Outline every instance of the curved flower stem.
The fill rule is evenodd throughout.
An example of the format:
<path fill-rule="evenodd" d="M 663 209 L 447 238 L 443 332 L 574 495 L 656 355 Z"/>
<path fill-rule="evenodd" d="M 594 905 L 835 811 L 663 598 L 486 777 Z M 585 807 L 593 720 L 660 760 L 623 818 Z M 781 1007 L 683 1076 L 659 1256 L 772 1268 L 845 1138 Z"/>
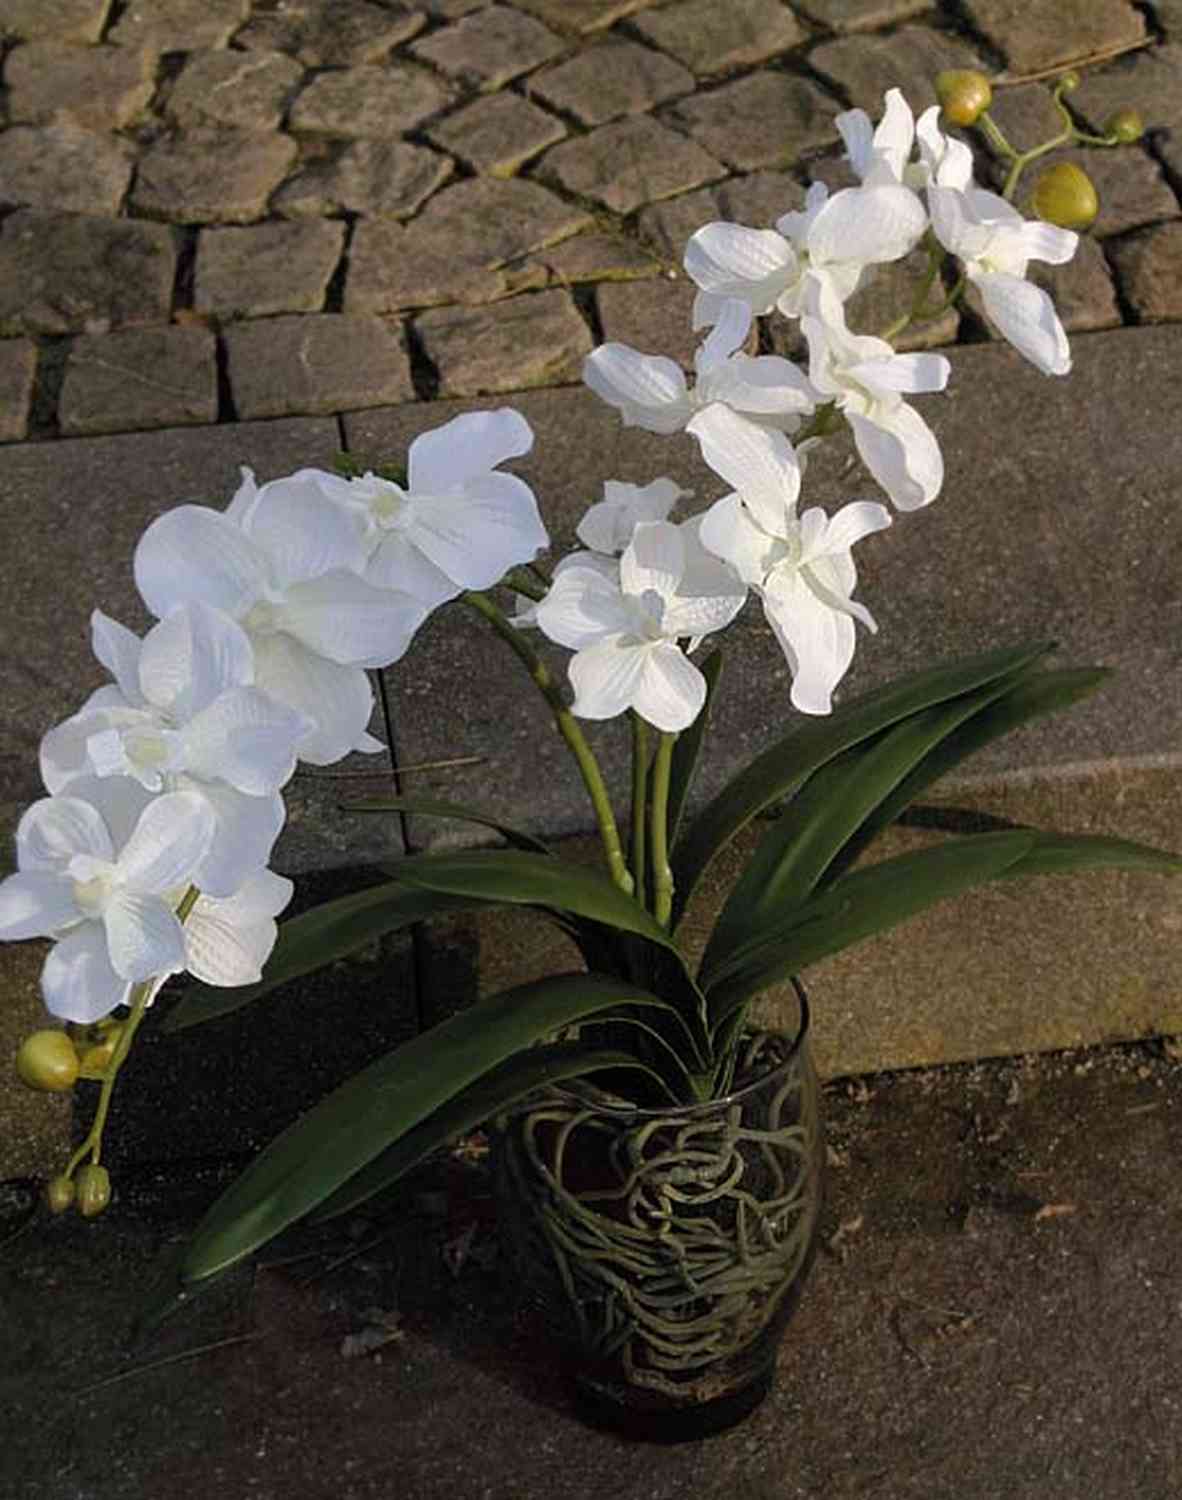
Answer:
<path fill-rule="evenodd" d="M 628 895 L 634 894 L 633 881 L 626 864 L 609 796 L 598 764 L 576 720 L 564 701 L 561 689 L 544 663 L 522 635 L 486 594 L 467 590 L 461 597 L 488 621 L 523 664 L 552 711 L 557 726 L 575 758 L 594 809 L 609 871 L 615 884 Z"/>
<path fill-rule="evenodd" d="M 648 724 L 641 715 L 633 711 L 631 715 L 632 735 L 632 871 L 636 898 L 642 905 L 646 904 L 646 825 L 649 747 Z"/>
<path fill-rule="evenodd" d="M 939 272 L 946 253 L 943 248 L 929 231 L 927 239 L 928 265 L 912 299 L 911 307 L 877 336 L 890 343 L 913 322 L 926 320 L 943 312 L 948 305 L 948 301 L 935 310 L 926 309 L 926 302 L 932 286 Z"/>
<path fill-rule="evenodd" d="M 102 1138 L 117 1075 L 130 1052 L 136 1034 L 150 1004 L 168 976 L 164 975 L 148 979 L 134 986 L 130 996 L 130 1016 L 123 1024 L 110 1061 L 103 1075 L 95 1116 L 85 1139 L 69 1160 L 63 1175 L 69 1178 L 87 1157 L 97 1166 L 101 1160 Z M 190 885 L 178 905 L 176 914 L 181 924 L 185 922 L 199 896 L 197 888 Z"/>
<path fill-rule="evenodd" d="M 653 887 L 653 915 L 661 926 L 667 928 L 670 923 L 674 890 L 674 881 L 668 855 L 667 816 L 673 748 L 678 737 L 676 733 L 662 732 L 659 738 L 651 776 L 650 805 L 650 837 Z"/>

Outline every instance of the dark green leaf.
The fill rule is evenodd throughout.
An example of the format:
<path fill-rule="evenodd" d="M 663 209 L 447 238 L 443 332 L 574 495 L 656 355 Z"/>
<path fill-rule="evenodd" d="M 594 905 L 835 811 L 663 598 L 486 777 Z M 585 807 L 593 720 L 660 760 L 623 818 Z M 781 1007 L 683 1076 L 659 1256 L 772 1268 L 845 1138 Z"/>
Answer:
<path fill-rule="evenodd" d="M 672 753 L 669 794 L 667 805 L 667 836 L 671 846 L 676 840 L 709 721 L 722 669 L 723 659 L 721 649 L 716 649 L 699 665 L 706 682 L 706 697 L 702 710 L 693 723 L 679 734 Z"/>
<path fill-rule="evenodd" d="M 1005 691 L 1011 679 L 1007 678 L 914 713 L 825 763 L 814 772 L 767 831 L 731 893 L 711 937 L 701 965 L 704 975 L 724 962 L 729 951 L 780 925 L 791 909 L 805 901 L 843 847 L 907 775 L 942 740 Z"/>
<path fill-rule="evenodd" d="M 1107 668 L 1092 667 L 1051 671 L 1022 677 L 937 745 L 891 792 L 862 824 L 821 877 L 820 885 L 827 885 L 851 867 L 879 833 L 896 820 L 932 784 L 978 750 L 1036 718 L 1065 709 L 1094 692 L 1110 674 Z"/>
<path fill-rule="evenodd" d="M 163 1023 L 163 1031 L 177 1031 L 230 1014 L 264 996 L 282 984 L 316 970 L 414 922 L 444 913 L 474 909 L 489 904 L 478 900 L 449 897 L 392 882 L 325 903 L 280 925 L 278 940 L 258 983 L 230 989 L 197 983 L 188 988 Z"/>
<path fill-rule="evenodd" d="M 311 1223 L 321 1222 L 351 1210 L 397 1180 L 445 1142 L 484 1123 L 501 1110 L 540 1088 L 612 1068 L 651 1071 L 629 1053 L 584 1047 L 577 1043 L 557 1043 L 537 1046 L 498 1067 L 453 1098 L 383 1152 L 324 1201 L 310 1217 Z"/>
<path fill-rule="evenodd" d="M 1033 848 L 1001 874 L 1005 879 L 1034 875 L 1075 873 L 1104 869 L 1121 869 L 1163 874 L 1182 874 L 1182 856 L 1149 846 L 1112 837 L 1093 835 L 1074 835 L 1035 832 Z"/>
<path fill-rule="evenodd" d="M 672 858 L 676 890 L 674 916 L 675 925 L 711 859 L 759 812 L 794 793 L 813 772 L 830 759 L 915 712 L 1023 670 L 1052 648 L 1051 642 L 986 653 L 907 676 L 843 705 L 827 717 L 810 719 L 776 742 L 739 773 L 694 821 L 674 849 Z"/>
<path fill-rule="evenodd" d="M 782 929 L 733 951 L 707 987 L 710 1022 L 714 1031 L 733 1011 L 762 990 L 804 969 L 810 964 L 890 928 L 933 905 L 1001 874 L 1033 849 L 1036 835 L 1025 830 L 972 836 L 901 855 L 847 875 L 786 915 Z"/>
<path fill-rule="evenodd" d="M 349 1080 L 277 1137 L 206 1215 L 183 1256 L 181 1281 L 199 1281 L 239 1261 L 320 1203 L 387 1149 L 481 1077 L 564 1028 L 625 1007 L 669 1008 L 665 1001 L 600 974 L 559 975 L 492 996 L 455 1015 L 382 1058 Z"/>

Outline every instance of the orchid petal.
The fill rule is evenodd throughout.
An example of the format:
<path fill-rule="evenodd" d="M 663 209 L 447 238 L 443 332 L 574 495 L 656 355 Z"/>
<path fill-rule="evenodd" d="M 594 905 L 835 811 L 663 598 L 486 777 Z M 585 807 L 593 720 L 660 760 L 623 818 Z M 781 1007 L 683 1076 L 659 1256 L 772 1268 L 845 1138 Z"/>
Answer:
<path fill-rule="evenodd" d="M 701 712 L 706 696 L 706 682 L 701 672 L 672 642 L 658 644 L 646 653 L 632 706 L 645 720 L 664 733 L 676 733 L 689 727 Z"/>
<path fill-rule="evenodd" d="M 737 298 L 727 298 L 722 303 L 712 330 L 695 355 L 695 368 L 699 378 L 722 365 L 741 347 L 750 332 L 753 316 L 750 303 Z"/>
<path fill-rule="evenodd" d="M 264 796 L 248 796 L 223 783 L 202 784 L 200 791 L 216 814 L 216 829 L 208 850 L 193 874 L 192 881 L 203 893 L 213 897 L 229 897 L 268 862 L 286 818 L 284 799 L 278 792 Z"/>
<path fill-rule="evenodd" d="M 0 941 L 14 941 L 49 936 L 79 920 L 81 914 L 74 897 L 73 882 L 63 875 L 43 870 L 17 872 L 0 882 Z"/>
<path fill-rule="evenodd" d="M 181 722 L 204 709 L 226 689 L 249 684 L 253 679 L 253 660 L 248 636 L 229 615 L 195 600 L 176 609 L 150 630 L 144 641 L 139 664 L 139 678 L 144 700 Z"/>
<path fill-rule="evenodd" d="M 703 546 L 731 566 L 746 585 L 760 586 L 768 571 L 769 557 L 775 546 L 775 539 L 759 527 L 744 507 L 738 494 L 732 494 L 717 501 L 702 517 L 699 533 Z"/>
<path fill-rule="evenodd" d="M 668 435 L 682 428 L 691 412 L 685 378 L 679 366 L 663 356 L 647 356 L 621 343 L 611 342 L 599 346 L 583 361 L 583 382 L 607 404 L 617 407 L 625 424 Z"/>
<path fill-rule="evenodd" d="M 831 713 L 831 694 L 851 663 L 855 647 L 855 627 L 848 615 L 832 610 L 811 591 L 798 573 L 777 580 L 777 586 L 764 593 L 765 613 L 784 652 L 793 676 L 790 700 L 801 712 L 820 715 Z"/>
<path fill-rule="evenodd" d="M 61 1019 L 82 1024 L 91 1024 L 107 1016 L 127 999 L 129 984 L 115 972 L 111 963 L 105 933 L 98 922 L 87 922 L 78 930 L 69 934 L 54 945 L 47 956 L 41 975 L 42 993 L 49 1011 Z"/>
<path fill-rule="evenodd" d="M 147 894 L 158 894 L 186 885 L 209 846 L 216 829 L 215 815 L 208 801 L 196 791 L 167 793 L 153 800 L 145 808 L 116 862 L 121 880 L 128 888 Z"/>
<path fill-rule="evenodd" d="M 41 798 L 27 809 L 20 820 L 16 834 L 18 865 L 21 871 L 61 872 L 76 854 L 88 854 L 103 860 L 113 860 L 114 852 L 109 831 L 100 814 L 91 804 L 74 795 Z"/>
<path fill-rule="evenodd" d="M 643 523 L 637 527 L 620 563 L 620 588 L 624 594 L 639 596 L 652 589 L 667 602 L 675 592 L 685 567 L 685 548 L 679 529 L 667 521 Z"/>
<path fill-rule="evenodd" d="M 321 479 L 334 481 L 337 476 L 321 475 L 319 471 L 307 470 L 265 484 L 259 491 L 247 518 L 248 534 L 265 555 L 271 583 L 282 590 L 336 570 L 362 568 L 365 555 L 358 521 L 351 509 L 331 498 Z"/>
<path fill-rule="evenodd" d="M 873 420 L 852 411 L 846 412 L 860 457 L 899 510 L 912 510 L 927 505 L 937 496 L 943 483 L 944 466 L 939 447 L 929 427 L 914 409 L 903 403 L 889 411 L 879 411 Z"/>
<path fill-rule="evenodd" d="M 696 414 L 685 429 L 699 440 L 704 460 L 717 474 L 736 489 L 762 526 L 773 535 L 785 535 L 786 517 L 793 513 L 801 479 L 798 461 L 790 443 L 783 435 L 752 423 L 721 403 L 713 403 Z"/>
<path fill-rule="evenodd" d="M 383 667 L 400 660 L 429 611 L 419 600 L 406 593 L 374 588 L 355 573 L 339 571 L 290 586 L 282 603 L 274 606 L 274 623 L 278 630 L 286 633 L 313 652 L 338 665 L 358 667 Z M 255 637 L 256 657 L 260 641 L 267 637 Z"/>
<path fill-rule="evenodd" d="M 535 437 L 526 419 L 514 409 L 506 407 L 490 411 L 461 414 L 438 428 L 420 435 L 411 443 L 408 454 L 408 487 L 411 492 L 442 494 L 479 479 L 502 462 L 530 453 Z"/>
<path fill-rule="evenodd" d="M 927 226 L 927 215 L 919 198 L 909 189 L 896 183 L 841 190 L 833 195 L 817 215 L 808 232 L 807 245 L 811 262 L 822 266 L 830 262 L 882 263 L 901 259 L 915 247 Z"/>
<path fill-rule="evenodd" d="M 312 765 L 330 765 L 352 750 L 365 751 L 384 748 L 366 732 L 373 710 L 373 693 L 364 669 L 338 665 L 309 650 L 291 636 L 277 633 L 255 638 L 256 685 L 269 696 L 306 715 L 317 727 L 298 746 L 299 759 Z"/>
<path fill-rule="evenodd" d="M 241 792 L 255 797 L 275 792 L 290 778 L 295 768 L 297 743 L 313 726 L 303 715 L 251 688 L 243 687 L 227 690 L 186 726 L 181 735 L 184 768 L 188 773 L 204 781 L 224 781 Z"/>
<path fill-rule="evenodd" d="M 625 633 L 630 623 L 630 615 L 621 594 L 618 569 L 613 563 L 610 570 L 572 565 L 555 574 L 547 595 L 536 607 L 536 624 L 550 640 L 571 650 L 580 651 L 602 639 L 605 634 Z"/>
<path fill-rule="evenodd" d="M 779 230 L 755 230 L 740 225 L 719 221 L 702 226 L 688 241 L 683 262 L 687 274 L 704 293 L 724 298 L 738 298 L 748 303 L 754 314 L 761 315 L 771 311 L 780 292 L 799 277 L 801 266 L 794 248 Z M 722 309 L 712 307 L 717 316 Z"/>
<path fill-rule="evenodd" d="M 162 619 L 179 605 L 199 600 L 238 619 L 267 591 L 268 565 L 263 551 L 232 522 L 220 513 L 201 506 L 183 505 L 161 515 L 148 526 L 135 550 L 134 572 L 137 588 L 151 612 Z"/>
<path fill-rule="evenodd" d="M 1046 375 L 1065 375 L 1070 371 L 1072 363 L 1069 344 L 1051 299 L 1046 292 L 1019 277 L 1000 273 L 971 274 L 971 279 L 980 291 L 985 313 L 1005 339 L 1021 354 Z"/>
<path fill-rule="evenodd" d="M 409 533 L 411 540 L 437 568 L 463 589 L 485 589 L 498 582 L 511 567 L 529 562 L 550 544 L 532 489 L 522 479 L 507 473 L 485 472 L 470 480 L 463 492 L 434 495 L 415 505 Z"/>
<path fill-rule="evenodd" d="M 184 966 L 184 939 L 182 926 L 175 913 L 159 895 L 124 889 L 115 893 L 103 911 L 103 922 L 112 969 L 125 980 L 138 981 L 181 970 Z"/>
<path fill-rule="evenodd" d="M 141 640 L 130 630 L 96 608 L 90 618 L 92 648 L 94 655 L 115 680 L 124 698 L 130 703 L 138 706 L 142 700 L 139 672 Z"/>
<path fill-rule="evenodd" d="M 577 653 L 569 663 L 569 676 L 576 695 L 571 711 L 577 716 L 597 720 L 613 718 L 633 705 L 645 670 L 646 660 L 653 648 L 650 644 L 626 644 L 623 636 L 609 636 Z"/>

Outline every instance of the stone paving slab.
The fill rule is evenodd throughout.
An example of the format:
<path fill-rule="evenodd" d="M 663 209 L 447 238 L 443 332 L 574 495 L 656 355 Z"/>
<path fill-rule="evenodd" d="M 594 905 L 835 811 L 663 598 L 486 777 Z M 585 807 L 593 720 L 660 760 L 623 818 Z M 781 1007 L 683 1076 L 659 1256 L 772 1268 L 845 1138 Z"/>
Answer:
<path fill-rule="evenodd" d="M 1182 318 L 1182 225 L 1167 224 L 1123 240 L 1112 248 L 1112 258 L 1125 296 L 1143 322 L 1171 322 Z"/>
<path fill-rule="evenodd" d="M 721 164 L 698 144 L 666 128 L 650 116 L 636 116 L 610 123 L 549 150 L 537 169 L 543 179 L 580 198 L 590 199 L 619 214 L 628 214 L 643 205 L 675 195 L 726 174 Z"/>
<path fill-rule="evenodd" d="M 21 209 L 7 217 L 0 228 L 0 335 L 98 332 L 127 325 L 164 322 L 169 314 L 177 253 L 175 236 L 171 227 L 102 216 L 77 215 Z"/>
<path fill-rule="evenodd" d="M 982 68 L 983 60 L 973 48 L 950 34 L 910 25 L 882 35 L 849 36 L 814 47 L 809 54 L 809 67 L 838 86 L 852 106 L 863 108 L 877 118 L 886 89 L 898 86 L 916 114 L 936 102 L 933 80 L 942 69 Z"/>
<path fill-rule="evenodd" d="M 425 354 L 439 375 L 439 396 L 474 396 L 570 381 L 578 377 L 582 361 L 594 345 L 590 330 L 567 293 L 560 290 L 548 290 L 506 300 L 488 308 L 438 308 L 417 316 L 413 328 Z"/>
<path fill-rule="evenodd" d="M 253 131 L 272 131 L 278 129 L 290 95 L 303 78 L 303 67 L 292 58 L 277 52 L 208 49 L 191 52 L 167 97 L 166 112 L 181 125 L 217 124 Z"/>
<path fill-rule="evenodd" d="M 679 95 L 690 92 L 696 85 L 692 74 L 668 56 L 627 39 L 609 39 L 598 45 L 584 48 L 568 59 L 531 76 L 526 86 L 531 94 L 556 108 L 573 115 L 586 126 L 596 126 L 620 115 L 644 112 Z"/>
<path fill-rule="evenodd" d="M 295 141 L 283 134 L 199 127 L 173 139 L 162 139 L 148 149 L 139 162 L 132 194 L 133 207 L 143 216 L 186 224 L 248 222 L 264 214 L 268 199 L 292 167 L 299 152 Z"/>
<path fill-rule="evenodd" d="M 1074 0 L 965 0 L 964 9 L 971 23 L 1003 55 L 1014 72 L 1023 73 L 1069 65 L 1080 57 L 1138 42 L 1145 36 L 1144 17 L 1126 0 L 1089 0 L 1085 6 Z"/>
<path fill-rule="evenodd" d="M 339 263 L 346 235 L 345 223 L 317 219 L 293 222 L 275 222 L 247 227 L 203 230 L 198 240 L 193 305 L 196 312 L 228 319 L 262 317 L 282 313 L 322 311 L 327 287 Z"/>
<path fill-rule="evenodd" d="M 112 0 L 5 0 L 5 8 L 0 23 L 0 34 L 30 41 L 50 38 L 71 43 L 88 44 L 98 42 L 112 7 Z"/>
<path fill-rule="evenodd" d="M 292 218 L 353 213 L 361 216 L 403 218 L 414 215 L 428 198 L 453 175 L 454 165 L 450 158 L 423 147 L 401 141 L 361 140 L 350 143 L 332 162 L 314 164 L 290 178 L 272 197 L 271 208 L 275 213 Z"/>
<path fill-rule="evenodd" d="M 36 346 L 28 339 L 0 339 L 0 441 L 9 442 L 19 440 L 25 436 L 37 364 Z"/>
<path fill-rule="evenodd" d="M 110 41 L 131 51 L 145 51 L 153 54 L 225 46 L 249 13 L 251 0 L 168 0 L 166 7 L 148 0 L 130 0 L 109 34 Z"/>
<path fill-rule="evenodd" d="M 7 111 L 10 122 L 40 124 L 66 120 L 89 130 L 111 130 L 128 126 L 145 107 L 154 93 L 156 57 L 150 52 L 109 47 L 78 47 L 46 42 L 18 46 L 5 58 L 3 78 L 7 89 Z"/>
<path fill-rule="evenodd" d="M 399 323 L 374 317 L 325 314 L 308 317 L 289 316 L 233 323 L 224 330 L 230 386 L 237 414 L 243 420 L 282 416 L 293 411 L 308 415 L 322 415 L 413 398 L 414 390 L 404 331 Z"/>
<path fill-rule="evenodd" d="M 674 4 L 649 11 L 636 18 L 634 25 L 641 35 L 691 69 L 698 76 L 715 75 L 777 57 L 804 41 L 806 34 L 790 10 L 778 0 L 730 0 L 723 6 L 712 0 L 681 0 Z"/>
<path fill-rule="evenodd" d="M 394 138 L 416 126 L 442 108 L 451 97 L 447 88 L 425 68 L 407 65 L 393 66 L 360 65 L 351 68 L 319 73 L 301 92 L 291 108 L 290 123 L 293 130 L 342 139 L 369 138 Z"/>
<path fill-rule="evenodd" d="M 664 115 L 729 166 L 746 173 L 760 168 L 785 167 L 797 161 L 803 154 L 834 141 L 838 137 L 834 122 L 838 109 L 834 101 L 806 79 L 762 69 L 708 93 L 699 94 L 668 107 Z"/>
<path fill-rule="evenodd" d="M 59 426 L 65 437 L 126 431 L 132 423 L 148 428 L 211 424 L 216 421 L 218 406 L 215 338 L 207 329 L 185 326 L 131 330 L 74 339 L 67 360 L 58 413 Z"/>
<path fill-rule="evenodd" d="M 454 24 L 413 45 L 411 53 L 431 65 L 449 78 L 482 90 L 496 89 L 519 75 L 550 61 L 563 50 L 563 42 L 544 25 L 518 10 L 502 5 L 491 5 L 459 20 Z"/>
<path fill-rule="evenodd" d="M 128 141 L 65 124 L 40 128 L 16 126 L 0 134 L 0 201 L 15 206 L 113 216 L 118 214 L 132 176 L 134 152 Z"/>
<path fill-rule="evenodd" d="M 375 5 L 366 0 L 286 0 L 279 8 L 257 10 L 248 24 L 233 34 L 236 45 L 247 49 L 289 52 L 311 67 L 345 67 L 382 61 L 395 46 L 416 35 L 427 22 L 423 12 L 389 0 Z"/>
<path fill-rule="evenodd" d="M 566 126 L 553 115 L 510 92 L 504 92 L 475 102 L 428 128 L 427 134 L 434 143 L 462 159 L 476 171 L 499 177 L 513 176 L 529 159 L 567 136 Z"/>

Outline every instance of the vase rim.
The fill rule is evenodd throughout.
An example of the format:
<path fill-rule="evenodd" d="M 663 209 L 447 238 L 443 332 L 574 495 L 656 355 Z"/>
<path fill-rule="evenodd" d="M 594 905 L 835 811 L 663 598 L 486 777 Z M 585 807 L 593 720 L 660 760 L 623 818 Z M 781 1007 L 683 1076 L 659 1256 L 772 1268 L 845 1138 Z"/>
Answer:
<path fill-rule="evenodd" d="M 794 975 L 789 978 L 797 997 L 799 1008 L 799 1023 L 787 1053 L 750 1082 L 725 1094 L 696 1102 L 655 1108 L 639 1107 L 606 1094 L 596 1101 L 596 1108 L 607 1114 L 635 1120 L 676 1118 L 687 1119 L 739 1103 L 764 1086 L 771 1077 L 786 1070 L 800 1055 L 808 1036 L 810 1025 L 810 1010 L 805 990 L 799 979 Z M 569 1093 L 581 1093 L 584 1089 L 577 1083 L 569 1083 L 563 1086 Z"/>

